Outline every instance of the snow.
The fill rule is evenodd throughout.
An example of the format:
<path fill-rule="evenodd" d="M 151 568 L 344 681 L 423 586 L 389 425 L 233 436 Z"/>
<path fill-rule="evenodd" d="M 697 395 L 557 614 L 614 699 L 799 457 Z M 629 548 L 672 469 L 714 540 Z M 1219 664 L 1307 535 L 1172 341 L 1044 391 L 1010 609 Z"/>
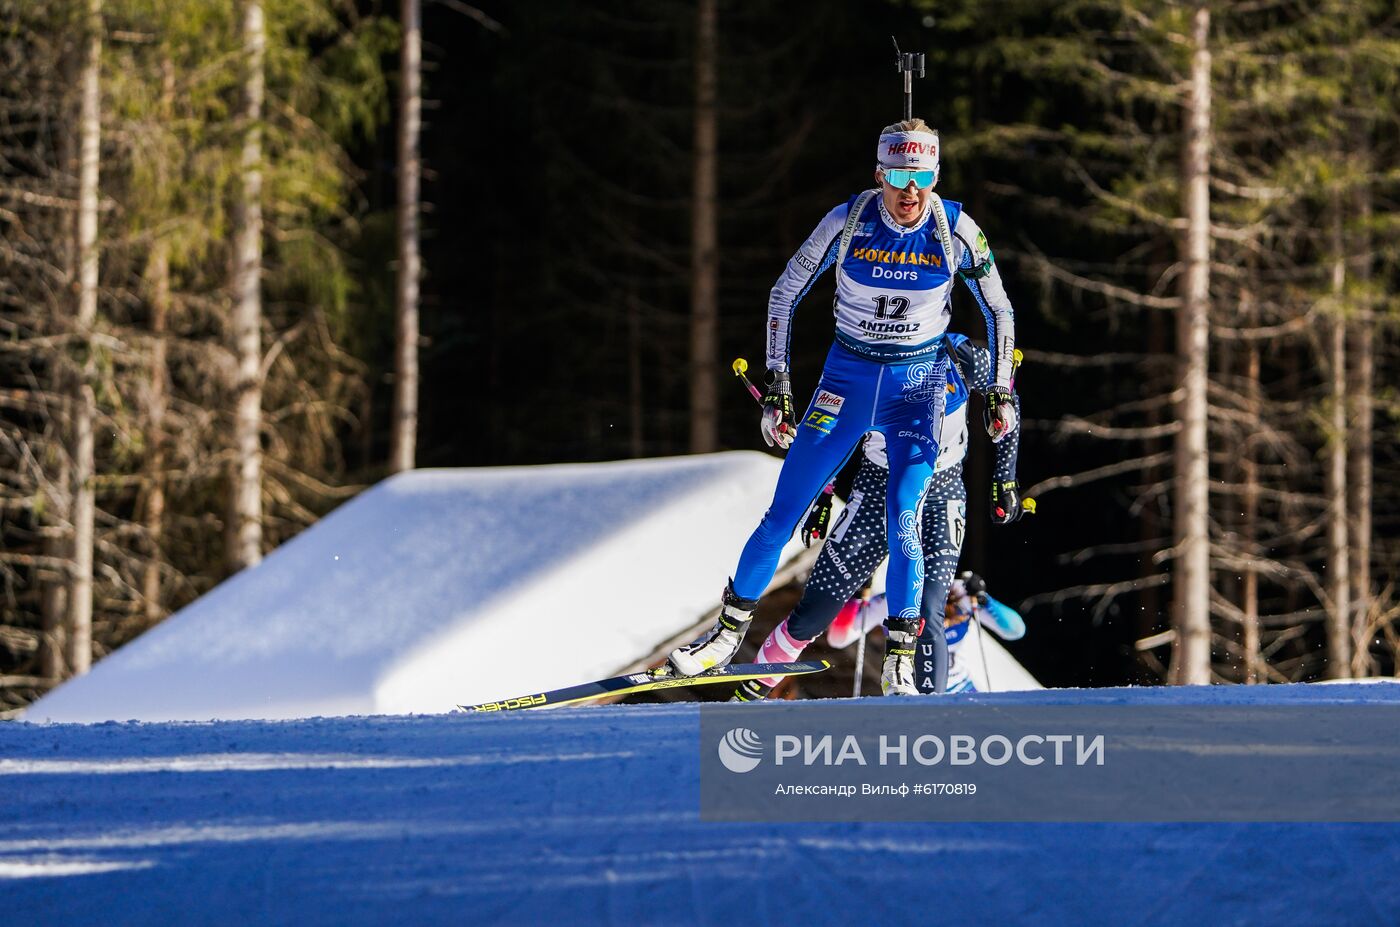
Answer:
<path fill-rule="evenodd" d="M 383 713 L 442 712 L 459 703 L 491 700 L 611 675 L 696 621 L 715 605 L 744 543 L 770 500 L 780 461 L 754 451 L 612 463 L 410 472 L 378 484 L 137 640 L 96 664 L 91 674 L 63 685 L 29 708 L 28 719 L 52 721 L 262 719 Z"/>
<path fill-rule="evenodd" d="M 201 924 L 567 924 L 571 925 L 908 923 L 1070 925 L 1089 923 L 1394 925 L 1393 875 L 1400 867 L 1400 825 L 1019 824 L 714 824 L 699 821 L 698 705 L 678 703 L 484 715 L 390 716 L 204 723 L 0 724 L 0 904 L 6 923 Z M 1400 686 L 1298 686 L 1052 690 L 953 697 L 966 704 L 1292 704 L 1400 703 Z M 828 711 L 856 701 L 795 704 Z"/>

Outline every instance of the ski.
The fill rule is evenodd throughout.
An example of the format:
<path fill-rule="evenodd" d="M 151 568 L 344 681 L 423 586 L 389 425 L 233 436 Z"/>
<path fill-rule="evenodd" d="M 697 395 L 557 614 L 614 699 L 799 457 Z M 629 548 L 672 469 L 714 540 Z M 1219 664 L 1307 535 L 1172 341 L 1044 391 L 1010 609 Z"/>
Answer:
<path fill-rule="evenodd" d="M 813 661 L 757 664 L 733 664 L 693 676 L 670 676 L 664 668 L 585 683 L 569 687 L 497 701 L 458 706 L 462 711 L 481 712 L 509 711 L 577 704 L 600 698 L 673 688 L 680 688 L 768 677 L 782 677 L 815 673 L 829 668 L 831 664 L 824 660 Z"/>

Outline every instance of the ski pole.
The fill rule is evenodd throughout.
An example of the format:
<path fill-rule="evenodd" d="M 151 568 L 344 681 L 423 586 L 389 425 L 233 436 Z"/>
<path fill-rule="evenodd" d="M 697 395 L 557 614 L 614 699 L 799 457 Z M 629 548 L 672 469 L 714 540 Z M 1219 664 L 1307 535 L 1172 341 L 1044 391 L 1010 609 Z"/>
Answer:
<path fill-rule="evenodd" d="M 1013 361 L 1011 387 L 1015 389 L 1015 375 L 1023 361 L 1024 357 L 1023 353 L 1019 348 L 1013 350 Z M 1026 497 L 1022 499 L 1022 509 L 1025 514 L 1034 515 L 1037 511 L 1037 502 L 1035 498 L 1031 497 Z"/>
<path fill-rule="evenodd" d="M 856 622 L 859 635 L 857 642 L 857 650 L 855 659 L 856 669 L 853 685 L 853 697 L 860 697 L 862 693 L 863 678 L 865 671 L 865 655 L 866 641 L 869 631 L 865 624 L 868 609 L 870 605 L 870 592 L 868 584 L 862 591 L 862 603 L 857 613 Z"/>
<path fill-rule="evenodd" d="M 855 656 L 856 670 L 854 676 L 853 691 L 852 695 L 857 698 L 861 696 L 861 691 L 865 667 L 865 649 L 867 632 L 863 628 L 864 614 L 859 614 L 857 620 L 863 630 L 858 639 L 856 657 Z"/>
<path fill-rule="evenodd" d="M 984 673 L 984 680 L 986 684 L 988 693 L 995 691 L 992 686 L 986 649 L 985 646 L 985 632 L 982 627 L 980 619 L 975 611 L 972 620 L 976 627 L 978 642 L 978 649 L 981 656 L 981 660 Z"/>
<path fill-rule="evenodd" d="M 740 357 L 735 359 L 732 364 L 732 369 L 735 374 L 747 388 L 749 392 L 758 403 L 762 406 L 763 400 L 762 395 L 746 376 L 746 372 L 748 368 L 748 361 L 744 358 Z"/>

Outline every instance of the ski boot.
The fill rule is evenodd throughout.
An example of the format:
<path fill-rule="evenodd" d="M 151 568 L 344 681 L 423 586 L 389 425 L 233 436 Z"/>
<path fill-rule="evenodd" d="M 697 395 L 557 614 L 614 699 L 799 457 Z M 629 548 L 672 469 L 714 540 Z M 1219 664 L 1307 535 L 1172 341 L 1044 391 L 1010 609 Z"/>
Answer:
<path fill-rule="evenodd" d="M 765 685 L 760 680 L 752 679 L 745 681 L 738 686 L 729 700 L 731 702 L 751 702 L 764 700 L 772 690 L 772 686 Z"/>
<path fill-rule="evenodd" d="M 881 681 L 882 693 L 887 696 L 918 695 L 914 665 L 917 643 L 921 622 L 916 619 L 898 619 L 890 618 L 885 621 L 887 632 L 886 650 Z"/>
<path fill-rule="evenodd" d="M 732 579 L 726 586 L 722 599 L 722 607 L 716 623 L 706 635 L 688 645 L 679 648 L 669 653 L 668 664 L 675 676 L 694 676 L 729 663 L 737 651 L 748 629 L 757 600 L 740 598 L 732 589 Z"/>

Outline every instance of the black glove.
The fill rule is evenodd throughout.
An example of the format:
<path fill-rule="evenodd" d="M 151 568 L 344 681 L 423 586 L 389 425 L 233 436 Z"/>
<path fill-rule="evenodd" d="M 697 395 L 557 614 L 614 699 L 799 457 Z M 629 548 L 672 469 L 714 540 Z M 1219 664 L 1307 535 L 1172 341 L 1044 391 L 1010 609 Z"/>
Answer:
<path fill-rule="evenodd" d="M 833 494 L 829 486 L 818 498 L 808 515 L 802 529 L 802 540 L 805 547 L 810 547 L 826 538 L 831 519 Z"/>
<path fill-rule="evenodd" d="M 763 399 L 763 414 L 761 422 L 761 429 L 764 439 L 768 446 L 776 446 L 785 449 L 790 446 L 796 435 L 796 423 L 789 375 L 785 372 L 771 371 L 768 387 Z"/>
<path fill-rule="evenodd" d="M 1018 419 L 1011 393 L 1007 388 L 993 385 L 985 394 L 984 421 L 987 431 L 994 443 L 1003 440 L 1018 424 Z"/>
<path fill-rule="evenodd" d="M 993 523 L 1000 525 L 1010 524 L 1018 520 L 1022 513 L 1022 506 L 1019 494 L 1019 487 L 1016 480 L 1004 481 L 993 480 L 991 488 L 991 515 Z"/>
<path fill-rule="evenodd" d="M 984 579 L 974 572 L 966 571 L 959 575 L 967 595 L 974 598 L 979 598 L 986 593 L 986 584 Z"/>

